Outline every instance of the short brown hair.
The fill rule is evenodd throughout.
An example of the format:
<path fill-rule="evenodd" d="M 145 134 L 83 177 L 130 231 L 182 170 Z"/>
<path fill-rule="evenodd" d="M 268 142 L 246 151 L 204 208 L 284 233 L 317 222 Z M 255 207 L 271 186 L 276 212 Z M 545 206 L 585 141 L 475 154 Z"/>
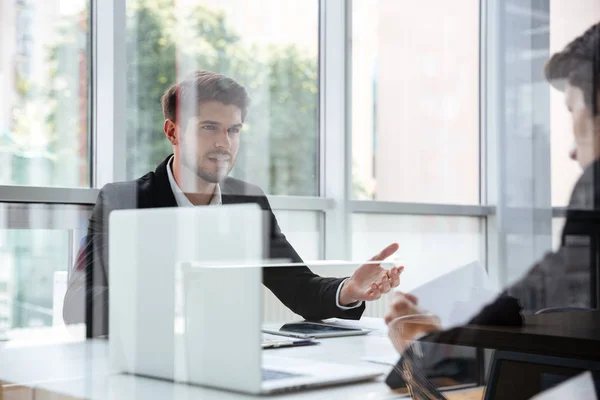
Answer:
<path fill-rule="evenodd" d="M 227 105 L 234 105 L 240 108 L 242 113 L 242 120 L 245 120 L 250 100 L 249 96 L 245 88 L 234 80 L 223 75 L 208 71 L 198 70 L 186 76 L 178 83 L 174 84 L 166 90 L 161 99 L 162 109 L 165 119 L 169 119 L 176 122 L 182 114 L 181 108 L 185 108 L 192 109 L 195 114 L 198 104 L 208 101 L 217 101 Z M 184 123 L 187 121 L 177 121 Z"/>
<path fill-rule="evenodd" d="M 591 111 L 593 115 L 598 115 L 600 112 L 598 105 L 600 74 L 600 22 L 590 28 L 582 35 L 576 38 L 561 51 L 553 55 L 547 63 L 545 67 L 545 75 L 547 80 L 555 87 L 560 90 L 564 90 L 565 82 L 579 88 L 583 91 L 586 105 Z"/>

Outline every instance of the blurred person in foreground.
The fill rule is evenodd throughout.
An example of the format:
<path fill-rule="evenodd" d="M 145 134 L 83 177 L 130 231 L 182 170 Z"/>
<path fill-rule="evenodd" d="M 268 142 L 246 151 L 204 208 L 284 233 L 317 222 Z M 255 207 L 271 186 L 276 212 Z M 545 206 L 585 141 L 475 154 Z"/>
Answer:
<path fill-rule="evenodd" d="M 523 314 L 546 308 L 565 307 L 591 307 L 594 286 L 590 284 L 590 267 L 595 260 L 600 259 L 600 219 L 597 212 L 600 202 L 600 23 L 597 23 L 570 43 L 560 52 L 554 54 L 545 66 L 545 78 L 552 86 L 564 93 L 565 104 L 571 116 L 574 144 L 568 155 L 581 166 L 583 172 L 573 189 L 558 250 L 548 253 L 537 263 L 516 283 L 512 285 L 491 303 L 484 307 L 468 324 L 518 326 L 524 323 Z M 385 319 L 390 327 L 390 336 L 396 347 L 404 355 L 396 368 L 403 369 L 402 360 L 412 360 L 410 356 L 415 350 L 414 342 L 427 334 L 428 342 L 455 343 L 459 333 L 458 329 L 441 330 L 438 318 L 419 307 L 417 298 L 411 294 L 395 293 Z"/>

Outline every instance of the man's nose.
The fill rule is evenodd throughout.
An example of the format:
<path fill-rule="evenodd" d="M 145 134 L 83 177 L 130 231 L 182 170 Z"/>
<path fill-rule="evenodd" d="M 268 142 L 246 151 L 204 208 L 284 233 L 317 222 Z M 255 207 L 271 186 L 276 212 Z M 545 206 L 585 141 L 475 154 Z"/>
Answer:
<path fill-rule="evenodd" d="M 231 140 L 228 132 L 225 128 L 223 131 L 219 132 L 218 138 L 216 144 L 216 148 L 229 149 L 231 146 Z"/>

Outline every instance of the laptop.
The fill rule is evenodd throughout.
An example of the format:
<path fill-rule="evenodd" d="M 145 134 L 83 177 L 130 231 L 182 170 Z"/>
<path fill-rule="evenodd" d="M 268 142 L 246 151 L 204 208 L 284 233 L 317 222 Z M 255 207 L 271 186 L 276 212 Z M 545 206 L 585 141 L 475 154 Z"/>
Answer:
<path fill-rule="evenodd" d="M 187 377 L 188 382 L 199 385 L 253 394 L 269 394 L 373 379 L 381 375 L 381 368 L 366 365 L 351 365 L 277 356 L 276 352 L 262 351 L 262 295 L 261 290 L 262 268 L 253 266 L 214 266 L 186 263 L 181 265 L 184 296 L 185 332 L 184 336 Z M 214 282 L 228 282 L 225 286 Z"/>
<path fill-rule="evenodd" d="M 181 382 L 199 381 L 199 371 L 193 363 L 188 375 L 185 352 L 198 350 L 184 342 L 188 336 L 183 334 L 185 327 L 178 312 L 181 293 L 176 293 L 176 266 L 190 259 L 214 265 L 239 263 L 261 265 L 271 262 L 264 260 L 264 247 L 263 235 L 267 220 L 263 211 L 255 204 L 237 204 L 210 207 L 142 209 L 113 211 L 109 218 L 109 260 L 111 277 L 109 281 L 110 327 L 109 343 L 110 365 L 113 371 Z M 244 386 L 239 390 L 255 392 L 259 390 L 255 380 L 254 387 Z M 261 380 L 257 363 L 253 370 Z M 261 335 L 258 327 L 252 334 Z M 240 299 L 238 292 L 232 299 Z M 281 350 L 265 350 L 275 353 Z M 260 307 L 260 302 L 251 304 Z M 211 386 L 220 387 L 217 382 Z M 190 290 L 190 295 L 197 292 Z"/>
<path fill-rule="evenodd" d="M 178 355 L 182 348 L 177 311 L 178 307 L 175 290 L 175 266 L 182 261 L 193 260 L 230 263 L 244 261 L 258 263 L 263 262 L 262 233 L 264 229 L 264 212 L 255 204 L 238 204 L 213 207 L 192 207 L 119 210 L 111 212 L 109 222 L 109 262 L 110 268 L 109 291 L 109 342 L 111 366 L 115 371 L 177 381 L 181 380 L 183 369 Z"/>

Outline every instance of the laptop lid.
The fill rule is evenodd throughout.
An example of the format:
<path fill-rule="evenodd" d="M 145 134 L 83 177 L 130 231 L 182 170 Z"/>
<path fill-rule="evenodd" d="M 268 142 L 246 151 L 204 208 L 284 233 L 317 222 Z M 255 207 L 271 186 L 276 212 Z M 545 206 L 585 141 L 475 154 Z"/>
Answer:
<path fill-rule="evenodd" d="M 187 379 L 189 383 L 230 390 L 257 394 L 261 392 L 261 350 L 262 294 L 261 290 L 262 271 L 261 267 L 209 266 L 205 267 L 182 264 L 182 280 L 184 288 L 185 352 L 187 371 Z"/>
<path fill-rule="evenodd" d="M 113 211 L 109 223 L 109 260 L 110 270 L 109 291 L 109 340 L 111 366 L 113 370 L 173 380 L 182 367 L 174 362 L 181 362 L 180 357 L 175 357 L 176 337 L 174 333 L 175 303 L 175 266 L 186 260 L 217 262 L 246 260 L 248 256 L 259 260 L 263 254 L 262 236 L 263 228 L 263 211 L 254 203 L 213 207 L 173 208 Z"/>

